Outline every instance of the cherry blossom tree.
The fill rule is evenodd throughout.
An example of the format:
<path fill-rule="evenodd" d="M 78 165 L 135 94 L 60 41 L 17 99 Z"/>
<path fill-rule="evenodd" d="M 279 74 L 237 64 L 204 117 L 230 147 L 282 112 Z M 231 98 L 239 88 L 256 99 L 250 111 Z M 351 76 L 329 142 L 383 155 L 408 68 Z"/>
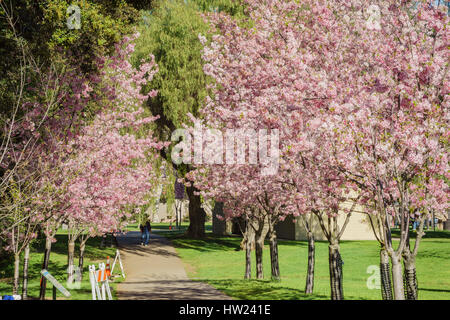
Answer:
<path fill-rule="evenodd" d="M 39 142 L 27 166 L 28 172 L 46 172 L 35 181 L 37 191 L 33 196 L 32 206 L 39 209 L 38 220 L 42 221 L 41 228 L 46 237 L 46 247 L 43 268 L 47 268 L 52 242 L 58 229 L 63 222 L 70 222 L 72 232 L 69 238 L 69 266 L 73 265 L 73 249 L 75 240 L 86 228 L 92 236 L 116 230 L 127 215 L 124 206 L 128 204 L 142 204 L 144 196 L 151 188 L 155 179 L 154 171 L 151 164 L 156 155 L 154 151 L 162 148 L 168 144 L 157 142 L 152 136 L 150 125 L 156 118 L 146 113 L 142 107 L 142 103 L 157 93 L 153 90 L 143 94 L 142 87 L 152 79 L 157 70 L 152 55 L 149 62 L 144 61 L 138 69 L 133 68 L 127 59 L 134 49 L 133 41 L 139 34 L 129 37 L 125 37 L 122 42 L 117 44 L 115 55 L 98 59 L 99 74 L 84 76 L 75 69 L 67 70 L 59 79 L 49 83 L 58 105 L 41 125 L 35 130 L 44 113 L 49 112 L 40 101 L 24 104 L 26 121 L 14 128 L 20 136 L 35 135 L 39 137 Z M 42 280 L 40 299 L 45 298 L 45 279 Z"/>
<path fill-rule="evenodd" d="M 95 225 L 95 229 L 91 227 L 90 232 L 96 234 L 102 234 L 118 230 L 122 217 L 128 213 L 123 207 L 128 204 L 143 205 L 144 196 L 151 190 L 157 178 L 152 167 L 152 159 L 157 155 L 151 151 L 160 149 L 165 145 L 152 138 L 151 133 L 145 126 L 154 121 L 156 117 L 145 116 L 141 104 L 150 97 L 154 96 L 156 92 L 152 91 L 145 95 L 141 93 L 141 86 L 150 81 L 156 71 L 154 61 L 141 65 L 139 70 L 132 69 L 125 58 L 134 51 L 129 39 L 123 42 L 118 48 L 117 55 L 110 58 L 111 62 L 104 67 L 108 69 L 106 84 L 114 87 L 115 98 L 102 108 L 101 112 L 92 123 L 83 129 L 80 135 L 69 143 L 69 147 L 76 154 L 65 165 L 74 178 L 70 180 L 66 200 L 69 204 L 69 226 L 71 230 L 69 237 L 69 279 L 72 274 L 70 268 L 73 264 L 74 243 L 84 230 L 84 226 Z"/>
<path fill-rule="evenodd" d="M 406 257 L 405 265 L 411 265 L 414 252 L 405 251 L 410 211 L 433 207 L 438 210 L 445 209 L 447 186 L 437 177 L 446 175 L 445 130 L 448 86 L 448 65 L 445 58 L 445 44 L 448 39 L 445 14 L 423 3 L 412 7 L 410 2 L 385 1 L 374 7 L 362 1 L 308 1 L 300 3 L 280 1 L 247 1 L 250 20 L 236 21 L 223 14 L 213 14 L 209 16 L 214 31 L 218 31 L 211 44 L 204 49 L 205 72 L 213 77 L 219 85 L 211 87 L 215 96 L 207 99 L 204 111 L 208 124 L 219 126 L 224 122 L 228 127 L 238 124 L 242 126 L 277 128 L 281 131 L 280 141 L 286 163 L 295 165 L 285 171 L 299 177 L 299 163 L 306 163 L 302 169 L 316 186 L 308 190 L 303 181 L 299 194 L 305 194 L 314 204 L 302 208 L 315 212 L 330 243 L 330 276 L 333 299 L 342 299 L 342 289 L 333 278 L 340 278 L 335 262 L 339 256 L 338 241 L 357 202 L 383 222 L 385 208 L 394 212 L 398 203 L 402 221 L 401 242 L 396 252 L 389 243 L 387 251 L 393 263 L 395 298 L 402 299 L 400 257 Z M 385 174 L 387 163 L 392 163 L 392 172 L 380 185 L 379 173 Z M 336 218 L 341 212 L 347 216 L 344 225 L 339 230 Z M 291 183 L 292 178 L 280 172 L 279 179 Z M 344 210 L 342 206 L 349 201 L 353 204 Z M 400 165 L 405 165 L 406 172 L 399 171 Z M 389 129 L 389 133 L 375 128 Z M 373 149 L 386 148 L 383 152 Z M 385 238 L 384 245 L 391 242 Z"/>
<path fill-rule="evenodd" d="M 361 52 L 357 58 L 363 69 L 352 83 L 360 83 L 359 94 L 335 104 L 332 111 L 334 131 L 330 131 L 330 138 L 333 142 L 334 165 L 359 187 L 361 203 L 365 205 L 377 238 L 381 245 L 383 255 L 387 252 L 392 262 L 393 289 L 395 299 L 404 299 L 401 263 L 403 259 L 408 299 L 417 299 L 417 286 L 415 270 L 415 259 L 423 232 L 423 221 L 432 209 L 443 213 L 448 207 L 448 187 L 442 177 L 448 177 L 448 131 L 446 127 L 448 123 L 449 83 L 447 44 L 449 39 L 447 10 L 430 6 L 425 2 L 418 2 L 413 8 L 409 2 L 396 3 L 388 0 L 378 3 L 381 14 L 378 30 L 363 33 L 359 38 Z M 409 220 L 415 212 L 421 225 L 412 251 L 409 244 Z M 399 246 L 394 250 L 391 234 L 392 222 L 395 218 L 399 219 L 401 232 Z M 352 21 L 356 21 L 355 28 L 364 22 L 350 16 Z"/>
<path fill-rule="evenodd" d="M 199 194 L 206 199 L 213 198 L 224 205 L 224 220 L 241 219 L 245 222 L 242 229 L 245 240 L 246 265 L 244 278 L 249 279 L 251 275 L 251 251 L 254 243 L 256 262 L 256 279 L 263 279 L 263 273 L 262 258 L 263 254 L 264 240 L 268 234 L 270 247 L 271 263 L 271 277 L 274 281 L 280 279 L 277 242 L 275 227 L 276 223 L 284 216 L 280 208 L 284 202 L 276 202 L 274 195 L 278 194 L 270 185 L 270 178 L 262 179 L 256 178 L 261 167 L 246 165 L 203 165 L 187 174 L 187 178 L 193 181 L 195 187 L 200 190 Z"/>
<path fill-rule="evenodd" d="M 321 51 L 320 44 L 311 40 L 326 34 L 322 24 L 329 21 L 314 22 L 316 13 L 326 12 L 326 7 L 317 3 L 312 3 L 312 11 L 292 2 L 272 1 L 262 6 L 256 1 L 247 1 L 250 8 L 248 24 L 240 22 L 243 26 L 225 15 L 217 14 L 211 17 L 212 24 L 219 29 L 220 34 L 213 36 L 213 43 L 204 49 L 205 72 L 213 77 L 220 86 L 220 89 L 214 88 L 215 99 L 208 99 L 204 110 L 208 124 L 226 123 L 227 128 L 237 124 L 243 127 L 248 126 L 252 128 L 276 128 L 280 130 L 280 147 L 285 160 L 277 174 L 276 182 L 279 186 L 272 182 L 267 193 L 257 200 L 262 208 L 270 212 L 276 212 L 283 208 L 283 214 L 302 214 L 318 207 L 307 208 L 300 197 L 294 200 L 295 190 L 286 188 L 286 184 L 292 184 L 292 176 L 299 173 L 300 165 L 293 169 L 288 161 L 300 161 L 302 157 L 309 163 L 327 160 L 326 150 L 320 149 L 311 154 L 292 155 L 287 152 L 293 147 L 297 153 L 307 153 L 315 146 L 314 141 L 319 146 L 324 135 L 305 135 L 307 120 L 314 118 L 314 113 L 323 108 L 322 104 L 325 99 L 321 79 L 325 76 L 318 68 L 323 62 L 322 56 L 310 54 Z M 333 183 L 333 187 L 322 190 L 318 187 L 314 194 L 322 201 L 317 212 L 320 220 L 323 214 L 328 215 L 333 220 L 338 212 L 339 204 L 345 202 L 344 191 L 348 191 L 343 175 L 323 165 L 321 167 L 313 166 L 307 170 L 316 170 L 319 187 Z M 338 258 L 338 239 L 342 234 L 336 227 L 329 231 L 330 249 L 330 266 L 334 265 L 332 274 L 338 274 L 336 262 Z M 310 30 L 298 29 L 298 21 L 311 23 Z M 279 205 L 278 209 L 269 203 L 267 194 Z M 301 49 L 305 52 L 303 56 L 293 55 L 296 51 Z M 303 209 L 299 213 L 299 205 Z M 201 41 L 205 42 L 204 38 L 200 37 Z"/>

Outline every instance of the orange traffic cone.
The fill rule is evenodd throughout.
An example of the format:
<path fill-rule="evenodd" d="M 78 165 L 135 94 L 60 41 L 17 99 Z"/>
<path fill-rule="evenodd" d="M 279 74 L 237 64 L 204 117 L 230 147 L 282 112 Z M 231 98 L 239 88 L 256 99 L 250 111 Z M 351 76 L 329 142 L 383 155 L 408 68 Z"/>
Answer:
<path fill-rule="evenodd" d="M 111 276 L 110 263 L 110 258 L 111 257 L 107 256 L 106 269 L 105 267 L 106 276 L 109 277 Z"/>

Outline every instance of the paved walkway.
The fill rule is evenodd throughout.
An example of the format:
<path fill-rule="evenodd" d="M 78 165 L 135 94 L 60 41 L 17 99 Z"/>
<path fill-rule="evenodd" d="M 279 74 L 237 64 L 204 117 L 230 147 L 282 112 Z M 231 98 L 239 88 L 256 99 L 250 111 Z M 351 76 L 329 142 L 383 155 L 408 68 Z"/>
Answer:
<path fill-rule="evenodd" d="M 125 271 L 126 279 L 117 285 L 117 296 L 119 300 L 166 300 L 198 299 L 202 300 L 211 299 L 217 299 L 224 300 L 230 298 L 208 284 L 190 280 L 188 278 L 181 260 L 176 253 L 175 249 L 167 239 L 154 233 L 151 234 L 149 246 L 145 247 L 140 245 L 140 231 L 131 231 L 126 234 L 117 237 L 120 253 Z"/>

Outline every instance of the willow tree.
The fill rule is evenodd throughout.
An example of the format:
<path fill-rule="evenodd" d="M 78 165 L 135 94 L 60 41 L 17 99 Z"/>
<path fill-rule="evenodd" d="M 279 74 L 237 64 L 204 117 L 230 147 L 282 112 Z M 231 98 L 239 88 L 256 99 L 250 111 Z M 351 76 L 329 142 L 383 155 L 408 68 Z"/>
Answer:
<path fill-rule="evenodd" d="M 211 6 L 207 6 L 205 2 L 176 0 L 172 1 L 157 1 L 150 12 L 143 12 L 143 20 L 139 29 L 141 36 L 137 42 L 135 54 L 133 58 L 134 64 L 142 64 L 142 58 L 147 57 L 150 52 L 154 54 L 159 71 L 148 88 L 158 90 L 158 96 L 148 101 L 147 106 L 153 114 L 161 116 L 156 122 L 155 133 L 162 139 L 169 140 L 173 131 L 183 126 L 192 124 L 188 114 L 198 117 L 199 111 L 207 95 L 207 85 L 211 80 L 203 73 L 203 62 L 201 57 L 203 47 L 198 38 L 198 34 L 207 34 L 209 29 L 208 24 L 202 16 L 202 9 L 218 8 L 233 12 L 240 12 L 237 5 L 232 0 L 228 0 L 228 6 L 224 6 L 221 1 L 211 1 Z M 196 189 L 190 185 L 186 190 L 189 200 L 189 216 L 190 224 L 186 234 L 190 237 L 199 238 L 204 236 L 205 230 L 204 226 L 206 214 L 201 205 L 201 198 L 195 194 Z M 175 167 L 181 177 L 194 168 L 191 164 L 183 164 L 177 165 L 170 160 L 171 149 L 174 144 L 167 149 L 161 151 L 161 155 Z"/>

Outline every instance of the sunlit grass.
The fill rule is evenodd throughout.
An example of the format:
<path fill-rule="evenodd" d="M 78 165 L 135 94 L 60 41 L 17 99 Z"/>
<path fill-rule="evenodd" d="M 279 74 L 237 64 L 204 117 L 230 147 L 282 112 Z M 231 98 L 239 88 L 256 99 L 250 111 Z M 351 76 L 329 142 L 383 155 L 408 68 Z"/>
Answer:
<path fill-rule="evenodd" d="M 281 282 L 270 282 L 270 255 L 267 242 L 263 255 L 265 280 L 244 280 L 244 251 L 236 251 L 242 238 L 236 237 L 218 237 L 209 233 L 207 238 L 203 240 L 191 240 L 178 235 L 169 236 L 174 244 L 178 253 L 185 264 L 190 277 L 210 284 L 235 299 L 330 299 L 328 259 L 328 244 L 324 242 L 316 242 L 316 261 L 314 294 L 310 296 L 304 294 L 307 263 L 307 241 L 279 241 L 279 253 L 281 276 Z M 417 273 L 419 285 L 419 299 L 439 299 L 450 300 L 450 232 L 440 232 L 441 238 L 435 238 L 432 232 L 428 232 L 420 247 L 417 259 Z M 371 265 L 379 265 L 379 244 L 374 241 L 342 241 L 341 246 L 341 253 L 344 264 L 343 268 L 344 276 L 344 295 L 346 299 L 381 299 L 380 290 L 368 288 L 367 281 L 371 274 L 367 273 L 367 268 Z M 252 275 L 255 276 L 255 268 L 253 259 L 253 271 Z"/>
<path fill-rule="evenodd" d="M 84 263 L 83 280 L 79 289 L 68 289 L 66 284 L 67 274 L 67 233 L 62 229 L 56 236 L 57 242 L 52 244 L 52 249 L 48 271 L 71 293 L 71 297 L 66 298 L 57 290 L 57 300 L 92 300 L 91 287 L 89 279 L 88 265 L 95 264 L 98 269 L 98 262 L 106 262 L 107 256 L 110 256 L 112 262 L 115 256 L 116 247 L 100 247 L 101 238 L 97 238 L 89 239 L 86 245 Z M 40 271 L 42 266 L 44 247 L 44 241 L 40 240 L 33 243 L 30 253 L 28 295 L 30 299 L 37 299 L 39 295 L 40 281 Z M 14 263 L 12 259 L 0 260 L 0 295 L 8 295 L 12 294 L 13 269 Z M 47 281 L 46 294 L 46 299 L 52 299 L 52 287 L 51 283 Z M 119 277 L 114 282 L 110 284 L 114 299 L 116 284 L 123 280 Z M 75 250 L 75 264 L 78 265 L 78 257 L 79 247 L 77 242 Z M 108 246 L 110 242 L 108 237 L 106 243 Z M 21 263 L 20 273 L 22 277 L 22 265 Z M 23 291 L 21 286 L 18 293 Z"/>

